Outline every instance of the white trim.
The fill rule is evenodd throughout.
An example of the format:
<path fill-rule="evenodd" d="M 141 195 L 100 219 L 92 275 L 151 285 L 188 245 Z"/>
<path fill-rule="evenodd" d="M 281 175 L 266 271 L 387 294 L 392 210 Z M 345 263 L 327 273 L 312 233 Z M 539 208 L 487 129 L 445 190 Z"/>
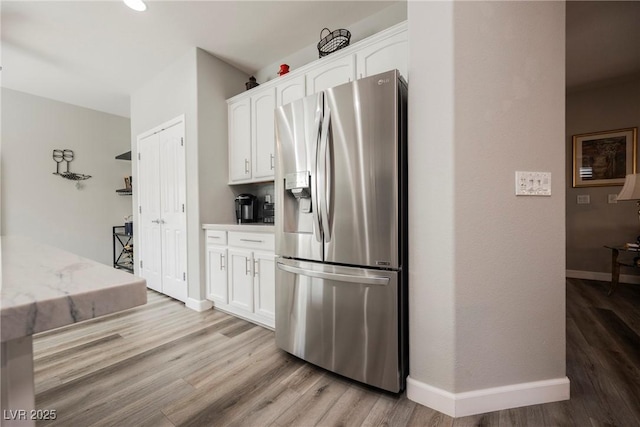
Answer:
<path fill-rule="evenodd" d="M 567 377 L 484 389 L 460 393 L 453 393 L 428 385 L 408 376 L 407 381 L 407 397 L 413 401 L 453 417 L 460 417 L 519 407 L 566 400 L 570 399 L 570 383 Z"/>
<path fill-rule="evenodd" d="M 159 132 L 181 123 L 184 123 L 186 129 L 185 114 L 182 114 L 163 123 L 138 135 L 137 138 L 137 142 Z"/>
<path fill-rule="evenodd" d="M 186 307 L 199 312 L 207 311 L 213 307 L 213 303 L 211 301 L 207 300 L 196 300 L 192 298 L 188 297 L 186 303 L 185 302 Z"/>
<path fill-rule="evenodd" d="M 611 281 L 611 273 L 599 272 L 588 271 L 572 270 L 566 270 L 566 277 L 571 278 L 576 278 L 581 279 L 602 281 L 609 282 Z M 640 276 L 624 274 L 621 274 L 619 280 L 620 283 L 633 284 L 640 284 Z"/>

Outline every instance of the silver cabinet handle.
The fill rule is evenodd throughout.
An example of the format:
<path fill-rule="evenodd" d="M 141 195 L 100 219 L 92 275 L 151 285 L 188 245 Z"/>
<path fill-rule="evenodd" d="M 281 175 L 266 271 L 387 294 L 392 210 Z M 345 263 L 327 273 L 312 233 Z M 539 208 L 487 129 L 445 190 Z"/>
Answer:
<path fill-rule="evenodd" d="M 249 174 L 249 160 L 247 159 L 245 159 L 245 174 Z"/>
<path fill-rule="evenodd" d="M 248 242 L 259 243 L 263 243 L 263 240 L 246 239 L 241 238 L 240 241 Z"/>
<path fill-rule="evenodd" d="M 220 239 L 220 236 L 206 236 L 210 239 Z"/>
<path fill-rule="evenodd" d="M 254 259 L 253 264 L 254 262 L 254 272 L 253 276 L 256 277 L 258 274 L 258 261 Z"/>
<path fill-rule="evenodd" d="M 220 254 L 220 270 L 223 271 L 225 267 L 224 264 L 224 255 L 222 254 Z"/>
<path fill-rule="evenodd" d="M 274 162 L 274 154 L 270 154 L 270 169 L 273 170 L 274 170 L 275 167 Z"/>
<path fill-rule="evenodd" d="M 250 275 L 251 273 L 250 268 L 249 258 L 245 258 L 245 273 L 246 275 Z"/>
<path fill-rule="evenodd" d="M 153 223 L 160 224 L 160 220 L 158 219 L 150 221 Z"/>

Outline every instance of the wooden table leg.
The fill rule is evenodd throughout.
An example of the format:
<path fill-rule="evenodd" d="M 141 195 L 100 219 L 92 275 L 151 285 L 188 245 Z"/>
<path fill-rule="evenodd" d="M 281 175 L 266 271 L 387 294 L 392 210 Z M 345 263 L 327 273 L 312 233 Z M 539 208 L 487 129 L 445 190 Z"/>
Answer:
<path fill-rule="evenodd" d="M 620 269 L 620 265 L 618 262 L 619 250 L 616 249 L 612 249 L 612 276 L 610 288 L 608 294 L 609 297 L 614 293 L 617 288 L 619 283 Z"/>

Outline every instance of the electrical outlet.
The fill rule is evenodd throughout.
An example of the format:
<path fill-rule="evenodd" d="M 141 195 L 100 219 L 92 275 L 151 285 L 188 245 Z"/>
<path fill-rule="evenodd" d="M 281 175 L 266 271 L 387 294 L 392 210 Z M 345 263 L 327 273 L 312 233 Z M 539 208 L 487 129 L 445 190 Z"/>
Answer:
<path fill-rule="evenodd" d="M 608 203 L 611 204 L 617 204 L 617 200 L 618 194 L 608 194 Z"/>
<path fill-rule="evenodd" d="M 531 196 L 551 196 L 551 172 L 536 172 L 516 171 L 515 176 L 515 189 L 516 195 Z"/>
<path fill-rule="evenodd" d="M 590 195 L 577 195 L 577 204 L 590 204 Z"/>

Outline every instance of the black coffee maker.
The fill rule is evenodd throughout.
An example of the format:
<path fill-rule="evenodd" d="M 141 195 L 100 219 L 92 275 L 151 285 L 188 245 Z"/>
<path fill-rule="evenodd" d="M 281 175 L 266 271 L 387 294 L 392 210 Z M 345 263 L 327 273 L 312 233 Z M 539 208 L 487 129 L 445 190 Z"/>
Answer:
<path fill-rule="evenodd" d="M 240 194 L 235 198 L 235 202 L 236 218 L 238 223 L 252 223 L 257 221 L 258 206 L 257 197 L 251 194 Z"/>

